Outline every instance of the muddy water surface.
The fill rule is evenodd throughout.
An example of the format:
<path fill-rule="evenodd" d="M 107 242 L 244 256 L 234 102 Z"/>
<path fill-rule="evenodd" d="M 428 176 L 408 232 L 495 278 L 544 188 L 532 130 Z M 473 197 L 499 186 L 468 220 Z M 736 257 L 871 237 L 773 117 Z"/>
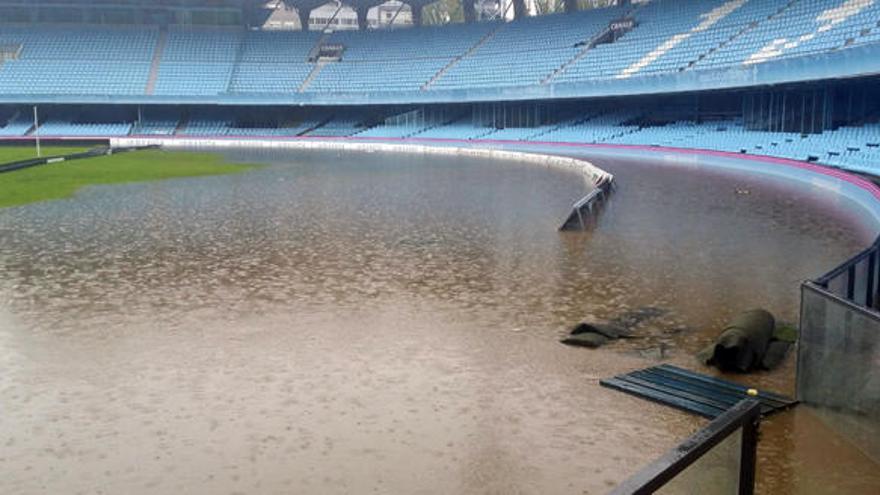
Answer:
<path fill-rule="evenodd" d="M 735 312 L 763 305 L 785 320 L 797 318 L 798 281 L 822 272 L 858 250 L 871 236 L 846 216 L 847 204 L 825 204 L 814 194 L 730 175 L 609 160 L 596 160 L 619 177 L 620 187 L 595 233 L 559 234 L 555 229 L 583 190 L 583 181 L 569 173 L 468 159 L 369 154 L 301 153 L 297 154 L 240 154 L 235 157 L 270 164 L 243 175 L 92 188 L 71 199 L 0 210 L 0 493 L 602 493 L 704 424 L 703 420 L 598 387 L 599 378 L 666 360 L 699 370 L 692 357 Z M 761 489 L 767 493 L 877 493 L 879 470 L 803 409 L 767 421 L 761 446 Z M 638 328 L 644 338 L 593 351 L 567 348 L 555 342 L 566 327 L 583 318 L 610 318 L 647 307 L 664 312 Z M 761 385 L 791 393 L 793 366 L 791 358 L 782 370 L 754 378 Z"/>

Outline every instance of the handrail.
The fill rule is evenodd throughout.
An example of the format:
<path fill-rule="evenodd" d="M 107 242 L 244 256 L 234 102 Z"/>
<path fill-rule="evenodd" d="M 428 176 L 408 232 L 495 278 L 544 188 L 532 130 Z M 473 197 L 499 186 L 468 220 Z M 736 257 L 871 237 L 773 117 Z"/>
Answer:
<path fill-rule="evenodd" d="M 825 274 L 815 279 L 813 282 L 821 286 L 826 287 L 828 282 L 832 279 L 843 274 L 853 265 L 863 260 L 869 256 L 875 251 L 880 249 L 880 237 L 879 235 L 872 245 L 866 248 L 862 251 L 848 259 L 836 267 Z"/>
<path fill-rule="evenodd" d="M 562 225 L 559 230 L 561 231 L 578 230 L 586 230 L 592 222 L 597 209 L 602 203 L 610 195 L 614 188 L 614 179 L 613 175 L 607 173 L 596 177 L 593 181 L 594 188 L 585 196 L 573 204 L 571 212 Z"/>
<path fill-rule="evenodd" d="M 742 495 L 752 495 L 754 491 L 757 441 L 760 418 L 760 403 L 752 399 L 747 399 L 740 402 L 676 447 L 668 451 L 664 455 L 629 478 L 615 488 L 609 495 L 638 495 L 654 493 L 696 462 L 712 449 L 742 428 L 742 440 L 740 450 L 739 480 L 737 494 Z"/>
<path fill-rule="evenodd" d="M 809 281 L 802 284 L 802 290 L 807 290 L 815 292 L 832 301 L 839 304 L 848 310 L 856 313 L 861 316 L 880 323 L 880 312 L 873 309 L 857 303 L 851 300 L 836 294 L 813 282 Z"/>
<path fill-rule="evenodd" d="M 802 285 L 812 284 L 815 288 L 829 295 L 833 295 L 871 311 L 877 311 L 877 306 L 880 301 L 880 278 L 880 236 L 871 245 L 821 276 L 806 282 Z M 839 281 L 839 285 L 833 284 Z"/>

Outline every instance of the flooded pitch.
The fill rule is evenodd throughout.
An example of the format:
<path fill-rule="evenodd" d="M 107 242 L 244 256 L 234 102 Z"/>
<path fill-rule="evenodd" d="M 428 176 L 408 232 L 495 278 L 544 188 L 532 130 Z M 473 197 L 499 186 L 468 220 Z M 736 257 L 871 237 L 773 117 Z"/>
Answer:
<path fill-rule="evenodd" d="M 704 420 L 599 387 L 598 379 L 665 360 L 699 370 L 693 356 L 733 314 L 760 305 L 787 322 L 797 318 L 799 282 L 839 263 L 872 240 L 846 213 L 849 207 L 807 192 L 733 175 L 607 159 L 594 162 L 617 176 L 620 186 L 594 233 L 560 234 L 556 229 L 584 188 L 579 176 L 522 165 L 446 157 L 317 153 L 241 155 L 236 158 L 271 164 L 243 175 L 88 188 L 75 198 L 0 211 L 0 493 L 414 493 L 602 493 L 701 426 Z M 759 490 L 764 493 L 877 493 L 880 470 L 802 408 L 765 421 L 759 456 Z M 567 327 L 584 318 L 609 318 L 648 306 L 665 312 L 638 329 L 642 337 L 594 351 L 568 348 L 556 342 Z M 793 393 L 793 358 L 781 370 L 753 379 L 760 386 Z"/>

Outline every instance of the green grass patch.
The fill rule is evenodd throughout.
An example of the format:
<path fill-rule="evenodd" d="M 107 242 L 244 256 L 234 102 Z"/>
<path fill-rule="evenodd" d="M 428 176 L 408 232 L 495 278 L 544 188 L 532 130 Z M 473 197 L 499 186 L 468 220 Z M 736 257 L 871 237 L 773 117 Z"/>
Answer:
<path fill-rule="evenodd" d="M 4 164 L 12 162 L 21 161 L 37 158 L 36 149 L 34 146 L 0 146 L 0 164 Z M 66 155 L 76 153 L 87 151 L 89 147 L 44 146 L 40 149 L 43 157 Z"/>
<path fill-rule="evenodd" d="M 104 185 L 240 173 L 257 167 L 257 165 L 228 163 L 221 155 L 206 153 L 171 152 L 157 150 L 145 150 L 39 166 L 0 174 L 0 208 L 21 205 L 40 201 L 72 197 L 80 188 L 91 185 Z"/>
<path fill-rule="evenodd" d="M 781 341 L 791 343 L 796 343 L 798 339 L 798 329 L 795 325 L 783 323 L 778 323 L 775 329 L 774 338 Z"/>

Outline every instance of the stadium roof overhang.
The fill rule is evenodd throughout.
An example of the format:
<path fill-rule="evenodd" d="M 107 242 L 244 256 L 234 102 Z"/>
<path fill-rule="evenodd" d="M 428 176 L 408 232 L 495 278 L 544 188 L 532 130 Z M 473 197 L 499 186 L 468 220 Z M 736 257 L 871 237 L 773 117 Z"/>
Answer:
<path fill-rule="evenodd" d="M 215 18 L 217 24 L 261 26 L 280 2 L 307 16 L 313 9 L 337 0 L 112 0 L 0 0 L 0 21 L 25 22 L 138 23 L 156 24 L 175 23 L 211 24 Z M 354 8 L 361 17 L 371 8 L 383 4 L 388 0 L 338 0 L 342 4 Z M 399 0 L 420 12 L 422 7 L 440 0 Z M 467 5 L 465 10 L 472 10 L 473 1 L 461 0 Z M 181 21 L 179 19 L 194 19 L 197 14 L 203 19 L 200 23 L 193 20 Z"/>
<path fill-rule="evenodd" d="M 0 5 L 43 6 L 76 6 L 94 8 L 111 8 L 119 6 L 164 9 L 186 8 L 217 9 L 258 9 L 277 2 L 270 0 L 154 0 L 150 1 L 138 0 L 0 0 Z M 334 0 L 279 0 L 288 6 L 295 8 L 311 8 L 336 1 Z M 354 7 L 373 7 L 386 2 L 388 0 L 341 0 L 341 3 Z M 426 5 L 440 0 L 400 0 L 404 3 L 416 5 Z"/>

